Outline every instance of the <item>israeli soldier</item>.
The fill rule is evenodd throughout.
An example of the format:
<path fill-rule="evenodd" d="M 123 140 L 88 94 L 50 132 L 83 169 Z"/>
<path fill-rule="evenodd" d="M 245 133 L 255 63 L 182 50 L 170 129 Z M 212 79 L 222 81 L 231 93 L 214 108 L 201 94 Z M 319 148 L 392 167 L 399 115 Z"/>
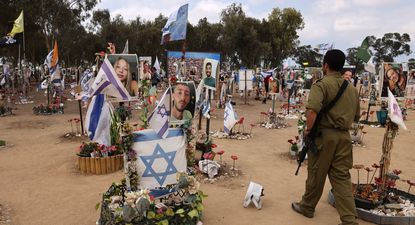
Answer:
<path fill-rule="evenodd" d="M 351 137 L 348 131 L 354 121 L 358 121 L 360 117 L 360 110 L 358 94 L 356 88 L 348 84 L 342 95 L 330 110 L 322 116 L 321 120 L 317 127 L 318 134 L 314 141 L 318 151 L 314 154 L 308 153 L 308 173 L 306 183 L 306 189 L 301 201 L 292 203 L 293 210 L 311 219 L 314 215 L 315 208 L 322 195 L 327 174 L 330 181 L 336 204 L 336 208 L 340 216 L 341 221 L 341 225 L 356 225 L 356 211 L 349 170 L 352 168 L 353 162 Z M 333 100 L 339 91 L 344 79 L 339 71 L 343 68 L 345 60 L 345 54 L 339 50 L 335 49 L 326 52 L 323 61 L 323 71 L 324 77 L 312 85 L 309 96 L 306 112 L 307 121 L 305 135 L 307 135 L 313 126 L 318 113 Z"/>

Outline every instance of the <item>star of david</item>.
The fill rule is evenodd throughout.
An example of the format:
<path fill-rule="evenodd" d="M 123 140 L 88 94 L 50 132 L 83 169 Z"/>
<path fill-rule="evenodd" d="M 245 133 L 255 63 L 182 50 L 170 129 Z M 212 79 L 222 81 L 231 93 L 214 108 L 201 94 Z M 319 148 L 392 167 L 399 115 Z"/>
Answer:
<path fill-rule="evenodd" d="M 152 177 L 156 179 L 160 186 L 163 186 L 163 184 L 168 175 L 175 174 L 177 173 L 177 170 L 173 163 L 173 161 L 175 157 L 176 151 L 166 153 L 161 147 L 159 144 L 157 144 L 154 151 L 152 155 L 144 156 L 140 156 L 140 157 L 144 164 L 146 169 L 143 173 L 142 177 Z M 167 166 L 164 172 L 157 172 L 153 169 L 153 165 L 156 159 L 158 159 L 159 158 L 164 158 L 167 163 Z"/>
<path fill-rule="evenodd" d="M 166 105 L 161 105 L 163 106 L 158 106 L 158 109 L 157 114 L 160 114 L 163 119 L 164 116 L 168 116 L 169 114 L 169 110 L 168 112 L 165 106 Z"/>

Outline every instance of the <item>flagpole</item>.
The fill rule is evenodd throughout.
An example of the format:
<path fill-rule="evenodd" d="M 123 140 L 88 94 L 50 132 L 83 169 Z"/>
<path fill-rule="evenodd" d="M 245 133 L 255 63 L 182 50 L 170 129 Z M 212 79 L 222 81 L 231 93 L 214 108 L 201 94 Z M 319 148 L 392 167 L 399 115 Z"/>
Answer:
<path fill-rule="evenodd" d="M 25 54 L 25 38 L 24 23 L 24 13 L 22 10 L 23 16 L 23 33 L 22 31 L 23 35 L 23 57 L 24 61 L 26 61 Z"/>

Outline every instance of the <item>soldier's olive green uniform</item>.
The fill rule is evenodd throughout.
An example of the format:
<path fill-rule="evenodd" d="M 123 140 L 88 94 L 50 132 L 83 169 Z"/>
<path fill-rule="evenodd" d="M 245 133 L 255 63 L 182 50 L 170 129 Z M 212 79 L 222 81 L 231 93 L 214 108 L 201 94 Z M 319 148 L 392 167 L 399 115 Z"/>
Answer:
<path fill-rule="evenodd" d="M 327 174 L 331 183 L 336 203 L 336 208 L 338 211 L 342 224 L 352 225 L 356 224 L 356 212 L 349 170 L 352 168 L 353 161 L 351 137 L 348 130 L 353 122 L 358 120 L 360 116 L 360 110 L 358 92 L 350 83 L 343 94 L 329 112 L 323 116 L 317 130 L 321 133 L 315 140 L 318 150 L 317 154 L 308 153 L 308 176 L 306 182 L 306 189 L 300 204 L 301 209 L 307 214 L 313 214 L 316 206 L 322 194 Z M 314 111 L 317 113 L 325 106 L 335 98 L 344 80 L 339 72 L 331 72 L 312 86 L 306 108 Z"/>

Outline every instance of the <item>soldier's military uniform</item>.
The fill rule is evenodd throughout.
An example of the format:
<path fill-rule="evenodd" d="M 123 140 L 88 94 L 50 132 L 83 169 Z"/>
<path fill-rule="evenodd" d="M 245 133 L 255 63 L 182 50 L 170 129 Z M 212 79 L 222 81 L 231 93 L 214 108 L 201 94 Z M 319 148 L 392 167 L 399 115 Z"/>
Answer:
<path fill-rule="evenodd" d="M 352 225 L 357 224 L 356 219 L 357 214 L 356 212 L 349 170 L 352 168 L 353 161 L 351 136 L 348 131 L 354 121 L 358 121 L 360 114 L 360 110 L 358 94 L 357 90 L 352 85 L 348 85 L 343 94 L 327 114 L 323 116 L 318 127 L 319 136 L 314 140 L 318 150 L 317 154 L 308 153 L 308 176 L 306 182 L 306 189 L 299 206 L 305 216 L 312 217 L 316 206 L 322 194 L 327 174 L 333 189 L 332 188 L 336 203 L 336 207 L 343 225 Z M 339 72 L 329 72 L 325 77 L 315 83 L 311 88 L 308 101 L 306 108 L 314 111 L 317 113 L 325 106 L 335 98 L 344 80 Z"/>

